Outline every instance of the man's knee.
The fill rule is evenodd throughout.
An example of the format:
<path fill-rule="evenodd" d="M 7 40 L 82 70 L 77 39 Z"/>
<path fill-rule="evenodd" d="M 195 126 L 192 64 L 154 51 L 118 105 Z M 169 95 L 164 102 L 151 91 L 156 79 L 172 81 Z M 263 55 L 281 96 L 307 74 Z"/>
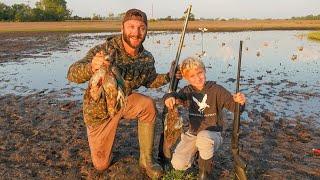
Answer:
<path fill-rule="evenodd" d="M 139 119 L 145 122 L 153 122 L 155 119 L 157 111 L 156 109 L 154 100 L 150 97 L 146 96 L 142 96 L 139 101 L 139 106 L 141 106 L 142 110 L 140 111 L 142 111 L 140 115 Z"/>
<path fill-rule="evenodd" d="M 96 170 L 100 171 L 104 171 L 105 170 L 109 167 L 110 163 L 110 159 L 106 156 L 100 152 L 98 152 L 92 156 L 92 162 Z"/>
<path fill-rule="evenodd" d="M 147 96 L 143 96 L 141 99 L 140 105 L 141 104 L 142 104 L 144 108 L 145 109 L 146 109 L 152 112 L 155 111 L 156 111 L 155 104 L 154 100 L 150 97 Z"/>
<path fill-rule="evenodd" d="M 97 171 L 101 172 L 105 171 L 108 167 L 107 165 L 103 164 L 97 164 L 93 163 L 94 166 Z"/>

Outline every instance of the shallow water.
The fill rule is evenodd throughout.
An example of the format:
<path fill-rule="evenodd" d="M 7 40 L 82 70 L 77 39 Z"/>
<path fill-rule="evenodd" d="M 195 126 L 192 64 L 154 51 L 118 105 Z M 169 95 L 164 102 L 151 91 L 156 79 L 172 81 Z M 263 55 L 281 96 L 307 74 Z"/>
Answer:
<path fill-rule="evenodd" d="M 237 64 L 239 41 L 243 40 L 242 70 L 241 91 L 246 94 L 248 101 L 247 110 L 268 111 L 275 112 L 277 117 L 293 118 L 304 117 L 320 117 L 320 80 L 319 76 L 320 62 L 320 43 L 308 40 L 305 35 L 309 31 L 262 31 L 258 32 L 203 33 L 203 43 L 200 33 L 186 33 L 185 46 L 182 51 L 180 60 L 190 56 L 197 56 L 201 53 L 203 44 L 204 55 L 200 57 L 204 62 L 207 68 L 207 79 L 215 81 L 225 87 L 230 91 L 234 93 Z M 50 52 L 39 52 L 38 58 L 29 58 L 19 62 L 0 63 L 0 95 L 11 93 L 24 95 L 38 91 L 47 90 L 45 91 L 72 89 L 71 92 L 61 94 L 61 98 L 81 99 L 86 83 L 79 85 L 68 82 L 66 78 L 68 67 L 74 62 L 84 56 L 89 49 L 95 45 L 104 41 L 105 36 L 113 33 L 96 33 L 92 34 L 83 33 L 68 35 L 68 51 L 59 50 Z M 180 33 L 162 32 L 150 32 L 143 46 L 153 54 L 156 60 L 156 68 L 159 73 L 166 73 L 169 69 L 170 62 L 175 58 L 180 36 Z M 142 87 L 138 91 L 159 99 L 169 88 L 165 86 L 156 90 L 147 89 Z M 183 86 L 186 82 L 182 81 L 179 86 Z"/>

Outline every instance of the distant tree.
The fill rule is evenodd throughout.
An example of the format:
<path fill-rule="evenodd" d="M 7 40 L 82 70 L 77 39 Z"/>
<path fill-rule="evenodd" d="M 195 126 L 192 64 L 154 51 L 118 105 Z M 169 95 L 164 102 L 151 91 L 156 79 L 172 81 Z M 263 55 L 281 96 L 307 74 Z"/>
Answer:
<path fill-rule="evenodd" d="M 32 21 L 45 21 L 46 19 L 45 12 L 39 8 L 34 8 L 32 11 Z"/>
<path fill-rule="evenodd" d="M 108 14 L 108 18 L 114 19 L 113 18 L 115 17 L 114 13 L 110 13 Z"/>
<path fill-rule="evenodd" d="M 43 11 L 45 19 L 48 20 L 56 21 L 60 21 L 66 19 L 71 16 L 70 10 L 68 10 L 66 4 L 67 4 L 65 0 L 40 0 L 40 1 L 36 3 L 36 8 L 37 8 Z"/>
<path fill-rule="evenodd" d="M 94 13 L 91 19 L 92 20 L 103 20 L 103 17 L 101 15 L 97 14 Z"/>
<path fill-rule="evenodd" d="M 8 21 L 13 20 L 13 16 L 12 12 L 11 7 L 6 5 L 7 4 L 1 3 L 0 4 L 0 21 Z"/>
<path fill-rule="evenodd" d="M 293 17 L 290 19 L 297 20 L 320 20 L 320 14 L 318 15 L 310 15 L 298 17 Z"/>
<path fill-rule="evenodd" d="M 77 15 L 73 16 L 72 16 L 67 19 L 71 20 L 82 20 L 83 18 Z M 90 18 L 89 17 L 89 19 L 90 19 Z"/>
<path fill-rule="evenodd" d="M 189 20 L 192 21 L 196 20 L 195 19 L 195 15 L 194 14 L 190 12 Z"/>
<path fill-rule="evenodd" d="M 172 19 L 172 17 L 170 16 L 168 16 L 164 18 L 164 20 L 171 21 Z"/>
<path fill-rule="evenodd" d="M 119 13 L 117 17 L 119 18 L 117 19 L 121 19 L 125 16 L 125 12 L 121 13 Z"/>
<path fill-rule="evenodd" d="M 189 19 L 190 21 L 194 21 L 195 19 L 195 15 L 191 12 L 190 11 Z M 184 20 L 185 19 L 185 15 L 181 17 L 180 20 Z M 188 12 L 183 12 L 186 13 Z"/>
<path fill-rule="evenodd" d="M 23 4 L 16 4 L 12 5 L 11 9 L 13 16 L 13 20 L 16 21 L 20 22 L 27 21 L 31 21 L 32 19 L 33 13 L 31 7 L 27 5 Z"/>

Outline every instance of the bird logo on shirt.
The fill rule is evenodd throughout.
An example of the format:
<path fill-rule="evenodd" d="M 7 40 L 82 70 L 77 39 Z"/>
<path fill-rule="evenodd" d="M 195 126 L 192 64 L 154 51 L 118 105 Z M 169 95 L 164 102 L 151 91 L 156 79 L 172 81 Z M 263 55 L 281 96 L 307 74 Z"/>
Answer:
<path fill-rule="evenodd" d="M 207 98 L 207 94 L 205 94 L 201 102 L 200 102 L 194 97 L 192 97 L 193 101 L 196 102 L 196 103 L 199 107 L 198 111 L 201 113 L 203 113 L 203 112 L 206 107 L 210 107 L 206 102 Z"/>

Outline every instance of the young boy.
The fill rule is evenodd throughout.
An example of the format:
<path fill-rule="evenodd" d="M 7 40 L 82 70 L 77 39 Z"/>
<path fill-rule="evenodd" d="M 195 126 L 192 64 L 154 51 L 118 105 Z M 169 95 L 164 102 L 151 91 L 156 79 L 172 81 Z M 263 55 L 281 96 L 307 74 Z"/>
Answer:
<path fill-rule="evenodd" d="M 181 140 L 174 151 L 171 162 L 174 169 L 179 170 L 185 170 L 190 167 L 194 159 L 196 152 L 199 151 L 199 179 L 211 179 L 213 168 L 213 159 L 214 151 L 217 150 L 222 143 L 222 138 L 221 134 L 222 128 L 222 116 L 221 118 L 223 107 L 233 112 L 237 103 L 241 104 L 240 109 L 243 112 L 245 100 L 246 101 L 245 97 L 242 93 L 238 93 L 232 96 L 226 89 L 212 81 L 206 81 L 205 68 L 203 62 L 197 59 L 191 58 L 186 58 L 179 67 L 183 77 L 190 84 L 183 88 L 177 93 L 175 92 L 167 94 L 164 97 L 165 105 L 170 109 L 174 107 L 174 105 L 178 103 L 177 99 L 187 102 L 189 111 L 189 130 L 181 135 Z"/>

